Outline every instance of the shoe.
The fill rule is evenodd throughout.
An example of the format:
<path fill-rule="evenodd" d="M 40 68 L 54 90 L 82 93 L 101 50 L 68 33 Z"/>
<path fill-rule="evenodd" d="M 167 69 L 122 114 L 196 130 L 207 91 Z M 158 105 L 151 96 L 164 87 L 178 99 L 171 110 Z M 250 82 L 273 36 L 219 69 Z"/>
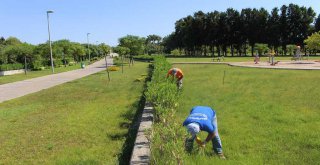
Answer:
<path fill-rule="evenodd" d="M 219 153 L 221 154 L 218 154 L 219 158 L 225 160 L 226 158 L 223 153 Z"/>

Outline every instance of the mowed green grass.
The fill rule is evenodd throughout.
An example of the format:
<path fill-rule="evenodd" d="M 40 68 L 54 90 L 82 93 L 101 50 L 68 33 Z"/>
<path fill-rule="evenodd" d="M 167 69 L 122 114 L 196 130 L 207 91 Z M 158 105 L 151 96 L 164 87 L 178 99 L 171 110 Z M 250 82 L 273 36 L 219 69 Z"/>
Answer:
<path fill-rule="evenodd" d="M 211 57 L 206 57 L 202 58 L 167 58 L 167 61 L 172 62 L 213 62 Z M 246 62 L 250 61 L 252 62 L 254 61 L 254 57 L 225 57 L 223 61 L 220 62 Z M 275 57 L 275 61 L 282 60 L 291 60 L 291 57 Z M 318 57 L 311 56 L 313 57 L 309 57 L 309 60 L 320 60 L 320 56 Z M 260 61 L 264 61 L 265 62 L 269 60 L 268 57 L 260 57 Z M 214 62 L 218 62 L 216 60 Z M 306 58 L 303 59 L 306 60 Z"/>
<path fill-rule="evenodd" d="M 9 101 L 4 102 L 0 104 L 0 164 L 116 164 L 125 160 L 118 160 L 122 152 L 122 148 L 126 140 L 128 133 L 128 129 L 138 108 L 144 85 L 144 81 L 136 81 L 142 74 L 146 75 L 148 64 L 136 62 L 133 68 L 125 67 L 123 75 L 120 71 L 110 72 L 111 82 L 107 81 L 107 72 L 103 71 L 87 77 L 19 98 Z"/>
<path fill-rule="evenodd" d="M 33 78 L 39 77 L 52 74 L 52 72 L 51 68 L 46 68 L 48 69 L 37 71 L 31 71 L 27 72 L 27 75 L 23 74 L 25 73 L 12 75 L 4 76 L 0 76 L 0 85 L 3 84 L 19 81 L 20 81 Z M 73 70 L 80 69 L 81 69 L 80 64 L 79 62 L 78 64 L 71 66 L 63 67 L 65 66 L 61 67 L 54 68 L 55 73 L 59 73 Z"/>
<path fill-rule="evenodd" d="M 320 71 L 282 70 L 232 67 L 225 65 L 192 65 L 183 64 L 174 66 L 182 69 L 185 75 L 182 94 L 177 113 L 177 121 L 182 123 L 188 115 L 191 108 L 197 105 L 205 105 L 213 107 L 216 111 L 217 115 L 220 135 L 222 139 L 223 149 L 228 160 L 221 160 L 216 156 L 212 155 L 212 149 L 211 142 L 207 144 L 205 154 L 197 153 L 187 156 L 184 160 L 185 164 L 231 164 L 318 164 L 320 160 L 320 90 L 319 86 L 320 80 Z M 201 138 L 205 139 L 207 133 L 201 132 Z M 224 71 L 226 71 L 224 85 L 223 80 Z"/>

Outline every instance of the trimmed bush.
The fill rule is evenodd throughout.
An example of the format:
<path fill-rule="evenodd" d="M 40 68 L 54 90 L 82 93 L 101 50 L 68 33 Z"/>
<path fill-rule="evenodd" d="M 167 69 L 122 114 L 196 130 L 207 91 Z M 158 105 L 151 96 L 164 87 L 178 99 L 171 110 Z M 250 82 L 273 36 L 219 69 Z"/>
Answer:
<path fill-rule="evenodd" d="M 155 56 L 147 55 L 140 55 L 136 56 L 133 56 L 134 61 L 135 60 L 144 61 L 153 61 Z"/>
<path fill-rule="evenodd" d="M 179 93 L 175 81 L 170 78 L 168 80 L 166 77 L 167 71 L 171 68 L 171 64 L 167 62 L 164 56 L 154 56 L 153 72 L 151 82 L 147 83 L 147 91 L 145 94 L 147 101 L 153 103 L 155 110 L 155 123 L 154 123 L 151 135 L 152 142 L 151 146 L 152 160 L 152 164 L 181 164 L 183 159 L 184 153 L 183 143 L 179 139 L 184 137 L 185 133 L 181 127 L 181 123 L 177 123 L 175 115 L 176 109 L 178 105 Z"/>
<path fill-rule="evenodd" d="M 0 71 L 4 71 L 13 70 L 23 69 L 24 67 L 24 65 L 19 63 L 16 63 L 12 64 L 4 64 L 0 65 Z"/>

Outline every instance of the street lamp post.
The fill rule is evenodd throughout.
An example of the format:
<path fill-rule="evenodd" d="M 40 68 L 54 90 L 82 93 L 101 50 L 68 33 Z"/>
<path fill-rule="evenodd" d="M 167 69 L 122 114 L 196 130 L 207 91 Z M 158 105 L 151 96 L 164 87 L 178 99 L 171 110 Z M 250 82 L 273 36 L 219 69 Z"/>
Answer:
<path fill-rule="evenodd" d="M 88 47 L 87 45 L 89 58 L 89 64 L 90 62 L 90 55 L 89 42 L 89 34 L 91 33 L 87 33 L 87 43 Z"/>
<path fill-rule="evenodd" d="M 50 52 L 50 57 L 51 63 L 52 73 L 54 73 L 53 56 L 52 55 L 52 48 L 50 34 L 50 29 L 49 18 L 49 14 L 54 12 L 52 11 L 47 11 L 47 15 L 48 29 L 49 40 Z"/>

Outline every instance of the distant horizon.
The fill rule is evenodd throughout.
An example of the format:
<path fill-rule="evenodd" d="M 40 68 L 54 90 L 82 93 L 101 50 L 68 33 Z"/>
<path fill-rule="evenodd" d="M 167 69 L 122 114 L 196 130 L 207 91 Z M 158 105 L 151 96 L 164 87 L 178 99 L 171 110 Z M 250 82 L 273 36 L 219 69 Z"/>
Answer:
<path fill-rule="evenodd" d="M 244 8 L 264 8 L 269 12 L 275 7 L 279 8 L 283 5 L 287 5 L 291 3 L 307 7 L 312 7 L 316 14 L 316 18 L 320 13 L 320 2 L 315 0 L 280 0 L 258 1 L 242 0 L 241 2 L 237 0 L 224 2 L 213 2 L 209 0 L 204 0 L 200 2 L 195 0 L 191 0 L 187 2 L 180 0 L 171 1 L 165 0 L 158 2 L 154 1 L 140 0 L 135 2 L 127 0 L 111 0 L 108 2 L 101 0 L 90 2 L 83 0 L 70 0 L 67 2 L 57 2 L 53 0 L 48 0 L 45 2 L 38 0 L 33 0 L 20 2 L 13 0 L 2 0 L 2 4 L 0 7 L 0 19 L 2 23 L 0 27 L 0 37 L 8 38 L 9 37 L 15 37 L 24 42 L 35 45 L 47 42 L 48 38 L 46 10 L 51 10 L 55 13 L 50 13 L 50 24 L 51 40 L 54 41 L 65 39 L 75 42 L 82 43 L 87 43 L 87 33 L 90 33 L 89 39 L 91 44 L 97 44 L 104 43 L 111 46 L 116 46 L 118 43 L 118 39 L 127 35 L 133 35 L 141 37 L 147 37 L 148 35 L 155 34 L 164 37 L 174 32 L 175 22 L 180 19 L 199 11 L 206 13 L 216 10 L 222 12 L 229 8 L 233 8 L 239 11 Z"/>

